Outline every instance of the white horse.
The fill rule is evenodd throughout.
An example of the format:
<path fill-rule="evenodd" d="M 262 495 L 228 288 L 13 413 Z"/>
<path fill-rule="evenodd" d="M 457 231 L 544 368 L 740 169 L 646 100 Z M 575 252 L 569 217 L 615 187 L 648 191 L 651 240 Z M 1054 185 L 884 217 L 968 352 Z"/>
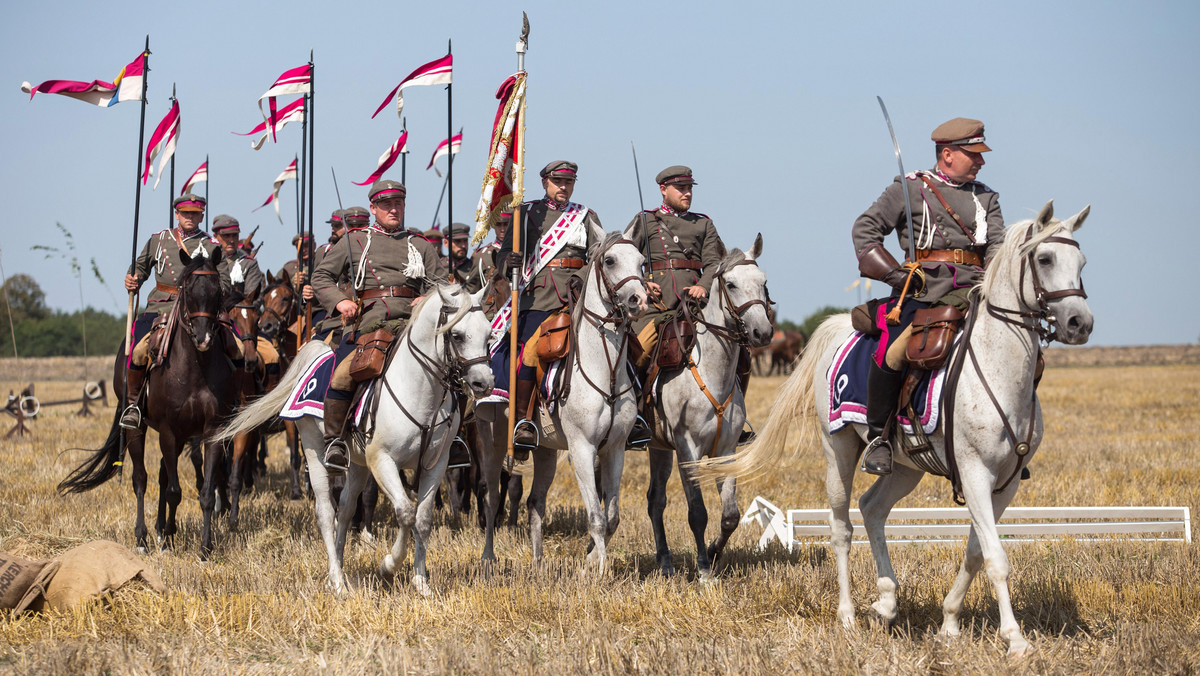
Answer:
<path fill-rule="evenodd" d="M 552 438 L 544 433 L 534 454 L 534 478 L 527 503 L 534 561 L 542 560 L 546 495 L 555 475 L 558 449 L 567 449 L 587 512 L 591 541 L 587 560 L 602 571 L 605 565 L 607 542 L 618 526 L 620 485 L 627 437 L 636 419 L 636 401 L 626 357 L 627 341 L 636 339 L 629 331 L 629 322 L 647 311 L 647 294 L 642 274 L 643 256 L 626 234 L 612 233 L 606 237 L 598 228 L 594 234 L 598 243 L 589 253 L 590 264 L 580 273 L 585 285 L 572 317 L 571 339 L 574 343 L 568 356 L 570 390 L 557 404 L 551 417 L 558 433 Z M 476 408 L 482 471 L 486 481 L 488 496 L 484 550 L 481 558 L 486 562 L 494 561 L 493 540 L 500 490 L 500 469 L 506 453 L 507 419 L 505 406 L 490 404 Z M 596 481 L 597 460 L 600 476 Z"/>
<path fill-rule="evenodd" d="M 406 329 L 397 339 L 394 355 L 382 377 L 375 428 L 361 455 L 354 453 L 338 509 L 336 536 L 328 475 L 321 461 L 323 434 L 318 419 L 306 416 L 297 422 L 315 496 L 317 523 L 329 556 L 329 584 L 338 593 L 347 589 L 342 570 L 346 531 L 370 471 L 393 504 L 399 525 L 396 542 L 380 564 L 380 574 L 391 576 L 405 555 L 410 534 L 414 534 L 413 585 L 421 594 L 430 594 L 425 563 L 426 544 L 432 524 L 433 501 L 446 469 L 449 447 L 460 420 L 456 399 L 462 380 L 477 397 L 491 392 L 494 379 L 488 364 L 487 340 L 490 326 L 480 306 L 483 290 L 473 296 L 455 284 L 440 286 L 415 306 Z M 275 390 L 244 409 L 219 436 L 225 438 L 258 425 L 278 413 L 307 367 L 332 350 L 323 343 L 315 341 L 305 344 Z M 418 480 L 416 505 L 410 500 L 399 478 L 402 469 L 414 470 Z"/>
<path fill-rule="evenodd" d="M 1008 585 L 1009 563 L 995 525 L 1018 489 L 1020 470 L 1035 452 L 1042 436 L 1042 414 L 1035 390 L 1035 371 L 1040 339 L 1083 345 L 1089 338 L 1093 324 L 1080 274 L 1086 260 L 1072 234 L 1083 224 L 1091 207 L 1064 221 L 1054 220 L 1052 202 L 1046 204 L 1035 219 L 1014 224 L 990 264 L 980 287 L 974 320 L 949 363 L 961 369 L 952 409 L 948 406 L 937 431 L 929 436 L 936 459 L 949 469 L 945 448 L 947 419 L 951 420 L 954 456 L 961 481 L 961 493 L 972 517 L 964 563 L 943 603 L 942 635 L 956 636 L 960 633 L 959 616 L 969 584 L 983 565 L 994 587 L 1000 611 L 999 635 L 1008 642 L 1010 655 L 1022 655 L 1031 648 L 1013 614 Z M 829 370 L 835 351 L 853 333 L 848 315 L 835 315 L 818 327 L 797 369 L 782 388 L 759 440 L 728 464 L 712 469 L 742 475 L 778 464 L 792 420 L 801 422 L 799 447 L 810 447 L 819 432 L 827 460 L 826 486 L 831 507 L 832 542 L 837 562 L 839 589 L 838 617 L 847 628 L 855 627 L 855 609 L 850 594 L 849 561 L 852 527 L 849 515 L 849 498 L 859 456 L 865 446 L 865 425 L 853 425 L 855 431 L 829 434 Z M 882 620 L 892 623 L 897 615 L 897 583 L 886 546 L 884 523 L 893 505 L 914 489 L 925 473 L 902 452 L 895 452 L 893 474 L 878 478 L 858 501 L 877 568 L 878 600 L 871 606 Z"/>
<path fill-rule="evenodd" d="M 765 274 L 755 262 L 762 252 L 762 239 L 760 234 L 748 255 L 734 248 L 715 269 L 711 298 L 696 322 L 696 340 L 686 368 L 661 375 L 653 439 L 649 453 L 650 483 L 647 493 L 647 508 L 655 537 L 658 563 L 664 576 L 675 573 L 663 521 L 666 499 L 666 486 L 674 466 L 673 450 L 677 458 L 688 508 L 688 521 L 695 539 L 699 577 L 704 580 L 712 577 L 712 565 L 739 524 L 740 512 L 736 500 L 736 478 L 718 480 L 717 487 L 722 506 L 720 535 L 706 549 L 705 534 L 708 516 L 700 485 L 693 473 L 693 464 L 703 457 L 722 458 L 734 452 L 746 418 L 744 393 L 738 385 L 736 369 L 740 349 L 768 345 L 773 334 Z"/>

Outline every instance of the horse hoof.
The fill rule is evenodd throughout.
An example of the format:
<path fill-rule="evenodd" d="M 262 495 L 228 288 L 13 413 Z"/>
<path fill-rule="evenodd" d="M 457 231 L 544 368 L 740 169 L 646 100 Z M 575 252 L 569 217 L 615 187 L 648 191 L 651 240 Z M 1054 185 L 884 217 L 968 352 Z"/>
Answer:
<path fill-rule="evenodd" d="M 300 501 L 303 497 L 303 493 L 298 490 L 293 490 L 288 498 L 293 501 Z"/>
<path fill-rule="evenodd" d="M 1010 659 L 1017 660 L 1023 659 L 1031 654 L 1033 650 L 1032 645 L 1026 641 L 1023 641 L 1019 643 L 1015 642 L 1010 644 L 1007 655 Z"/>
<path fill-rule="evenodd" d="M 147 555 L 147 548 L 144 546 L 139 546 L 135 548 L 135 552 L 139 555 L 143 556 Z"/>
<path fill-rule="evenodd" d="M 711 570 L 702 570 L 698 572 L 698 580 L 702 586 L 713 586 L 719 582 L 719 578 L 714 575 Z"/>
<path fill-rule="evenodd" d="M 413 586 L 420 595 L 426 598 L 432 597 L 433 593 L 428 583 L 427 579 L 423 576 L 415 575 L 412 579 Z"/>
<path fill-rule="evenodd" d="M 394 558 L 389 552 L 383 559 L 379 567 L 379 572 L 382 577 L 390 578 L 394 576 L 396 568 L 396 563 Z"/>
<path fill-rule="evenodd" d="M 857 620 L 852 610 L 851 612 L 843 614 L 839 612 L 839 618 L 841 622 L 843 629 L 849 631 L 856 631 L 858 628 Z"/>
<path fill-rule="evenodd" d="M 878 607 L 878 603 L 872 605 L 872 610 L 869 616 L 871 625 L 879 625 L 885 629 L 889 629 L 894 625 L 897 616 L 894 612 L 889 615 L 885 615 Z"/>

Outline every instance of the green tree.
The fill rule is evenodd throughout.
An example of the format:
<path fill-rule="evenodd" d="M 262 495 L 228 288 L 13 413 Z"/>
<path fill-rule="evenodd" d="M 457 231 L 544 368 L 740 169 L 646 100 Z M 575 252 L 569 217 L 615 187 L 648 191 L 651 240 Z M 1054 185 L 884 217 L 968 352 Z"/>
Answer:
<path fill-rule="evenodd" d="M 7 279 L 2 288 L 7 299 L 7 303 L 0 304 L 0 321 L 6 326 L 9 320 L 9 308 L 11 308 L 12 320 L 16 322 L 27 320 L 38 320 L 48 318 L 51 313 L 45 302 L 45 294 L 35 280 L 29 275 L 22 273 L 17 273 Z"/>
<path fill-rule="evenodd" d="M 835 314 L 843 313 L 847 313 L 851 310 L 849 308 L 833 306 L 824 306 L 808 316 L 801 325 L 800 329 L 806 336 L 811 337 L 816 328 L 828 317 Z"/>

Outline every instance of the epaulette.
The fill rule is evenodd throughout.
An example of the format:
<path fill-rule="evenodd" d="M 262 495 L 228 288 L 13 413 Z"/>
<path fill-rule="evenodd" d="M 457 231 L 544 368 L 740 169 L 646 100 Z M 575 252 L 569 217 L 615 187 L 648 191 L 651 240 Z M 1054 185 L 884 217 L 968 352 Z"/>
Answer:
<path fill-rule="evenodd" d="M 688 211 L 689 214 L 693 214 L 700 218 L 711 220 L 711 219 L 712 218 L 705 214 L 697 212 L 692 211 Z"/>

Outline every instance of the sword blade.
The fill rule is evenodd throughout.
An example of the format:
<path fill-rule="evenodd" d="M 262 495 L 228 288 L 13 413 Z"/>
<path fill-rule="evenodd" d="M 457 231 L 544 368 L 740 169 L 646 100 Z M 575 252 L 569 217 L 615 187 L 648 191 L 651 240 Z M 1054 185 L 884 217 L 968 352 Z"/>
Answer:
<path fill-rule="evenodd" d="M 901 183 L 905 198 L 905 213 L 907 221 L 908 247 L 908 253 L 909 261 L 915 261 L 914 231 L 911 212 L 909 191 L 902 160 L 901 152 L 896 135 L 885 104 L 881 97 L 877 95 L 877 100 L 879 104 L 890 134 L 901 178 Z"/>

